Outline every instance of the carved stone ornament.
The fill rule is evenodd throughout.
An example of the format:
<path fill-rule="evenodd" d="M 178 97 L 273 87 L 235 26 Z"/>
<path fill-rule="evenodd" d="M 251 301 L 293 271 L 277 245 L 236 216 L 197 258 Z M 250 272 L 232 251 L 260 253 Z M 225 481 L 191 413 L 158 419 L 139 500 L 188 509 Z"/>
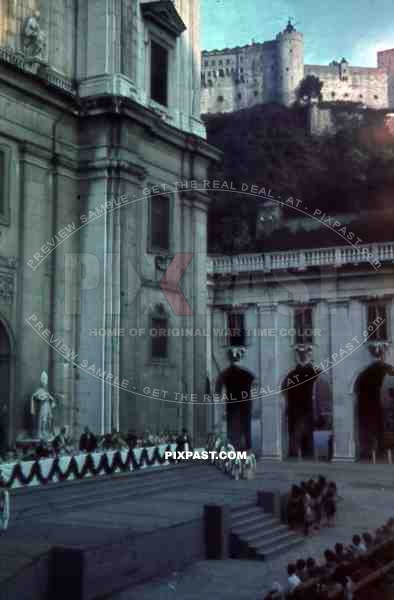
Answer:
<path fill-rule="evenodd" d="M 228 356 L 231 363 L 233 364 L 241 361 L 247 350 L 243 347 L 230 347 L 228 351 Z"/>
<path fill-rule="evenodd" d="M 0 304 L 12 304 L 14 296 L 15 281 L 14 274 L 0 273 Z"/>
<path fill-rule="evenodd" d="M 386 357 L 390 347 L 390 343 L 386 341 L 373 341 L 368 344 L 368 349 L 371 355 L 376 359 L 384 361 Z"/>
<path fill-rule="evenodd" d="M 23 50 L 25 57 L 33 61 L 45 62 L 47 42 L 46 33 L 41 29 L 40 20 L 40 14 L 38 11 L 26 18 L 23 28 L 22 34 Z"/>
<path fill-rule="evenodd" d="M 295 349 L 296 353 L 296 358 L 297 364 L 301 366 L 305 366 L 311 363 L 312 359 L 313 347 L 310 345 L 297 345 Z"/>

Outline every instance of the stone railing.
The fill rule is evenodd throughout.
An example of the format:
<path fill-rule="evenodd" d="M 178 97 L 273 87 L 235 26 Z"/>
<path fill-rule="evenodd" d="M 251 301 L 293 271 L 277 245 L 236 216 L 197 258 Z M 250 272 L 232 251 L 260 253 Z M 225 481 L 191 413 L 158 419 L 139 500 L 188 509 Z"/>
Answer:
<path fill-rule="evenodd" d="M 281 251 L 277 252 L 267 252 L 255 254 L 246 254 L 230 256 L 223 256 L 209 257 L 207 261 L 207 268 L 208 274 L 222 274 L 258 271 L 267 272 L 290 269 L 303 270 L 313 267 L 326 266 L 338 267 L 348 265 L 370 264 L 376 269 L 383 263 L 394 263 L 394 242 L 385 242 L 387 243 L 367 244 L 355 246 L 350 245 L 337 247 Z"/>
<path fill-rule="evenodd" d="M 4 62 L 12 65 L 18 69 L 32 74 L 43 80 L 48 84 L 60 89 L 69 94 L 76 95 L 76 86 L 74 81 L 64 76 L 50 68 L 50 66 L 43 63 L 26 58 L 23 53 L 7 47 L 0 47 L 0 62 Z"/>

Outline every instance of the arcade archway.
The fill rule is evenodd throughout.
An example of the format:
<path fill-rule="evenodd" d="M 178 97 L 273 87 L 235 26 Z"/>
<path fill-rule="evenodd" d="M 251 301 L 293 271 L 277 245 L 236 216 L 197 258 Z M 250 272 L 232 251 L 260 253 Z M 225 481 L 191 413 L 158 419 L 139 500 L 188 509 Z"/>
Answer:
<path fill-rule="evenodd" d="M 299 365 L 289 373 L 282 383 L 282 388 L 286 401 L 286 409 L 285 413 L 287 441 L 287 453 L 289 457 L 297 457 L 301 452 L 302 458 L 312 458 L 314 454 L 314 431 L 319 430 L 331 430 L 332 416 L 331 390 L 327 377 L 316 371 L 312 364 L 307 365 Z"/>
<path fill-rule="evenodd" d="M 251 387 L 254 380 L 254 375 L 249 371 L 236 365 L 233 365 L 221 373 L 217 381 L 216 392 L 220 394 L 225 387 L 224 398 L 226 404 L 227 426 L 227 435 L 230 442 L 238 449 L 251 449 L 251 402 L 250 397 Z"/>
<path fill-rule="evenodd" d="M 386 377 L 390 375 L 393 371 L 393 367 L 382 361 L 378 361 L 365 369 L 358 377 L 356 381 L 354 390 L 356 395 L 356 415 L 358 430 L 358 456 L 362 459 L 370 459 L 373 450 L 376 450 L 377 455 L 384 453 L 387 440 L 390 435 L 394 438 L 394 394 L 390 387 L 384 395 L 384 388 L 383 384 Z"/>

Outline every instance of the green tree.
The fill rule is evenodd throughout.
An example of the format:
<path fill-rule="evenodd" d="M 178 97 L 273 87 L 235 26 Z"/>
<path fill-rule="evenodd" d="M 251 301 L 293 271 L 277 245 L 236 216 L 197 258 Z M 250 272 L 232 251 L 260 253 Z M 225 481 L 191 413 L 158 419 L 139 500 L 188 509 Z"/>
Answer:
<path fill-rule="evenodd" d="M 323 87 L 324 83 L 320 79 L 314 75 L 307 75 L 301 82 L 298 89 L 298 99 L 310 101 L 312 99 L 317 99 L 321 100 L 321 91 Z"/>

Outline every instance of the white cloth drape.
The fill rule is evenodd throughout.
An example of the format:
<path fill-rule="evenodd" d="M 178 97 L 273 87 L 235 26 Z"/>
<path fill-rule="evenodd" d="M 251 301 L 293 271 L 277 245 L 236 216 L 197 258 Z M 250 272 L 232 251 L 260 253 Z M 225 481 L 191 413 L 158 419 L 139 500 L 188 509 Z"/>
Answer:
<path fill-rule="evenodd" d="M 86 452 L 72 456 L 66 455 L 58 457 L 59 461 L 59 467 L 63 475 L 67 470 L 73 457 L 76 462 L 78 473 L 82 472 L 87 456 Z M 91 454 L 95 468 L 97 468 L 103 455 L 107 455 L 109 467 L 113 467 L 114 457 L 117 451 L 95 452 Z M 14 462 L 11 463 L 0 463 L 0 469 L 3 477 L 7 483 L 12 476 L 13 470 L 18 463 Z M 146 449 L 148 454 L 149 460 L 152 460 L 156 446 L 144 448 L 136 448 L 132 450 L 136 461 L 140 464 L 142 452 Z M 44 477 L 48 477 L 55 458 L 48 458 L 39 460 L 42 473 Z M 28 477 L 32 471 L 35 461 L 21 461 L 20 465 L 24 477 Z M 161 444 L 158 448 L 161 459 L 164 459 L 164 453 L 169 445 L 173 453 L 176 448 L 176 444 Z M 124 449 L 119 451 L 121 456 L 122 464 L 126 463 L 129 450 Z M 33 486 L 41 485 L 36 476 L 28 485 Z M 15 480 L 12 486 L 13 488 L 22 487 L 21 483 Z M 73 474 L 69 476 L 69 480 L 75 479 Z M 52 482 L 57 482 L 58 478 L 55 476 Z M 130 470 L 133 470 L 133 465 L 130 463 Z M 101 471 L 100 475 L 105 475 L 105 471 Z M 153 466 L 160 466 L 158 462 Z M 89 472 L 86 477 L 92 476 Z"/>
<path fill-rule="evenodd" d="M 6 490 L 0 490 L 0 504 L 1 508 L 0 513 L 0 530 L 7 530 L 10 516 L 10 507 L 9 492 Z"/>

